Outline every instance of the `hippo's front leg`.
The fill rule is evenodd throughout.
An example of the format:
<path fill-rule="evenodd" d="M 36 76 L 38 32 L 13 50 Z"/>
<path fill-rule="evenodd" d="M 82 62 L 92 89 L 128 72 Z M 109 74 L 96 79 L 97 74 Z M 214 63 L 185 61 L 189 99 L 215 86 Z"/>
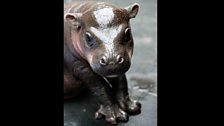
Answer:
<path fill-rule="evenodd" d="M 133 100 L 129 97 L 128 90 L 127 82 L 126 77 L 124 74 L 123 76 L 116 78 L 114 78 L 108 79 L 113 86 L 113 87 L 115 91 L 116 100 L 121 108 L 125 111 L 130 113 L 133 114 L 137 114 L 141 112 L 141 104 L 138 102 L 134 100 Z"/>
<path fill-rule="evenodd" d="M 116 124 L 117 123 L 116 120 L 125 121 L 127 121 L 127 113 L 122 110 L 117 104 L 114 104 L 114 100 L 112 96 L 112 91 L 108 83 L 100 76 L 96 74 L 88 67 L 84 65 L 83 64 L 82 62 L 78 61 L 76 61 L 74 65 L 74 70 L 73 68 L 74 76 L 80 78 L 90 90 L 97 98 L 97 102 L 100 104 L 100 108 L 98 110 L 95 114 L 95 118 L 98 119 L 102 118 L 104 116 L 106 121 L 112 124 Z"/>

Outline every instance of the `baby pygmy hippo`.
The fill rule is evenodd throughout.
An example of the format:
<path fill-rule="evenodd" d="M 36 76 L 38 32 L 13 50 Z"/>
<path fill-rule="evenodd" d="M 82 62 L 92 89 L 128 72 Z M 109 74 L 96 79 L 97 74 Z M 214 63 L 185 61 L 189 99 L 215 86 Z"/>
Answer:
<path fill-rule="evenodd" d="M 112 4 L 104 2 L 99 2 L 90 1 L 86 2 L 75 3 L 72 7 L 65 11 L 64 17 L 64 98 L 69 98 L 78 94 L 83 86 L 87 87 L 97 98 L 99 104 L 99 108 L 95 115 L 96 120 L 105 117 L 105 120 L 110 123 L 115 124 L 119 121 L 128 121 L 128 113 L 132 114 L 136 114 L 140 113 L 141 105 L 139 102 L 130 99 L 128 92 L 127 80 L 125 74 L 130 68 L 134 44 L 130 24 L 130 19 L 135 18 L 139 9 L 139 5 L 135 3 L 124 8 L 116 6 Z"/>

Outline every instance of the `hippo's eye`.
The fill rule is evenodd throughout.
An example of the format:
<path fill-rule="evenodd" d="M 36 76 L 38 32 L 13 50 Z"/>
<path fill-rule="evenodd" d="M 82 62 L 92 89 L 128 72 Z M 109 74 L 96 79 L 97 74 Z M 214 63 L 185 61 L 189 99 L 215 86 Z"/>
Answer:
<path fill-rule="evenodd" d="M 131 33 L 130 28 L 126 28 L 125 30 L 124 41 L 127 42 L 131 39 Z"/>
<path fill-rule="evenodd" d="M 90 47 L 92 47 L 94 44 L 95 43 L 93 38 L 91 34 L 92 33 L 86 32 L 85 36 L 86 44 Z"/>

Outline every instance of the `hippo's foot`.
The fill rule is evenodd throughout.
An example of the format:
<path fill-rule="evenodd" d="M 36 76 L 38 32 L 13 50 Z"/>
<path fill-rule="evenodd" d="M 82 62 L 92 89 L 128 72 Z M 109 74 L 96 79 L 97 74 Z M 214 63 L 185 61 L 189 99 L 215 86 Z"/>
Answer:
<path fill-rule="evenodd" d="M 100 105 L 100 106 L 99 110 L 95 113 L 95 117 L 96 119 L 100 119 L 104 117 L 105 117 L 105 120 L 110 123 L 113 124 L 117 124 L 117 121 L 121 121 L 125 122 L 128 121 L 128 117 L 127 113 L 123 111 L 123 110 L 118 107 L 119 106 L 115 104 L 113 105 L 105 105 L 107 106 Z"/>
<path fill-rule="evenodd" d="M 129 98 L 123 99 L 119 99 L 118 102 L 120 107 L 125 111 L 131 114 L 137 114 L 141 113 L 141 103 L 135 100 L 133 100 L 128 97 Z"/>

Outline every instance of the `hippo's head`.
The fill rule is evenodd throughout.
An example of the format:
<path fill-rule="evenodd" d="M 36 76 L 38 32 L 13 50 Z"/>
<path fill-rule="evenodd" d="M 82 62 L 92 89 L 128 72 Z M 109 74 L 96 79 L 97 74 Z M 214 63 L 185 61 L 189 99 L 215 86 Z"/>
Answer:
<path fill-rule="evenodd" d="M 131 59 L 133 51 L 133 45 L 134 47 L 133 40 L 129 20 L 137 15 L 140 6 L 136 3 L 129 6 L 125 8 L 120 8 L 113 5 L 102 2 L 94 5 L 89 5 L 87 10 L 85 7 L 79 9 L 81 10 L 85 8 L 86 12 L 79 13 L 79 10 L 72 10 L 76 12 L 67 12 L 65 15 L 65 19 L 72 25 L 71 30 L 71 37 L 73 44 L 75 48 L 79 53 L 90 65 L 93 71 L 98 74 L 104 77 L 115 77 L 125 73 L 130 67 L 131 63 Z"/>

